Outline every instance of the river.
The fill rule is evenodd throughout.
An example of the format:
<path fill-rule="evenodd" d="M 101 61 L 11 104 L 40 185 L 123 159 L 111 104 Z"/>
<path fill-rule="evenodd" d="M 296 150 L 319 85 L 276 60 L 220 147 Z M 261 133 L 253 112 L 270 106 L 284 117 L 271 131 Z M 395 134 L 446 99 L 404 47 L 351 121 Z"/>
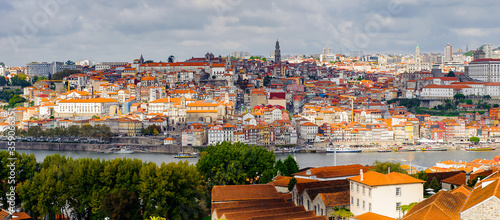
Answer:
<path fill-rule="evenodd" d="M 375 152 L 353 153 L 337 153 L 337 165 L 357 164 L 368 165 L 372 164 L 375 160 L 399 162 L 402 164 L 409 164 L 412 157 L 411 165 L 421 170 L 427 167 L 435 166 L 436 162 L 447 160 L 464 161 L 470 161 L 476 159 L 491 159 L 500 154 L 499 150 L 487 152 L 469 152 L 461 150 L 447 150 L 449 151 L 419 152 L 395 152 L 381 153 Z M 74 158 L 85 158 L 87 157 L 105 159 L 123 158 L 123 157 L 140 159 L 144 161 L 153 162 L 157 164 L 175 162 L 182 160 L 187 160 L 191 164 L 195 165 L 199 158 L 175 159 L 174 155 L 155 153 L 114 154 L 107 154 L 85 151 L 57 151 L 35 150 L 18 150 L 19 153 L 23 153 L 34 154 L 40 163 L 48 155 L 52 155 L 56 153 Z M 311 167 L 334 166 L 334 153 L 297 153 L 295 156 L 300 168 Z M 276 154 L 276 159 L 285 159 L 289 154 Z"/>

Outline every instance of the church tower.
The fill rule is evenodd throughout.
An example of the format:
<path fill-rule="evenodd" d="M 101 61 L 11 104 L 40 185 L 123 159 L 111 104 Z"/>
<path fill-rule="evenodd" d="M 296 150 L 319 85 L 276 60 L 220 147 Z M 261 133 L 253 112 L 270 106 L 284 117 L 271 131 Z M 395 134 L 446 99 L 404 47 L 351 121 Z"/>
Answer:
<path fill-rule="evenodd" d="M 415 63 L 418 65 L 422 64 L 421 63 L 421 59 L 420 48 L 418 44 L 417 44 L 416 48 L 415 57 Z"/>
<path fill-rule="evenodd" d="M 279 63 L 280 61 L 281 63 L 281 59 L 280 48 L 279 42 L 277 39 L 275 49 L 275 62 Z"/>

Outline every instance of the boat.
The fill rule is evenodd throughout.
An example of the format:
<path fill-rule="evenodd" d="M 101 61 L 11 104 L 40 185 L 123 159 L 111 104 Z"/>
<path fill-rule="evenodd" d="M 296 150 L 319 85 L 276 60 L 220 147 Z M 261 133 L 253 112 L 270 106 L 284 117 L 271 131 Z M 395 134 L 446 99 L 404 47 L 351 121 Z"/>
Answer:
<path fill-rule="evenodd" d="M 132 150 L 128 150 L 130 149 L 124 148 L 122 147 L 120 150 L 115 152 L 115 153 L 122 154 L 131 154 L 135 152 Z"/>
<path fill-rule="evenodd" d="M 192 154 L 178 153 L 180 154 L 175 155 L 174 158 L 194 158 L 197 156 Z"/>
<path fill-rule="evenodd" d="M 336 153 L 361 153 L 362 151 L 362 149 L 355 149 L 348 147 L 339 147 L 341 148 L 336 148 Z M 326 151 L 326 153 L 335 153 L 335 148 L 327 148 Z"/>
<path fill-rule="evenodd" d="M 465 148 L 466 151 L 491 151 L 496 150 L 496 147 L 484 146 L 470 146 Z"/>
<path fill-rule="evenodd" d="M 422 151 L 447 151 L 447 148 L 443 148 L 438 146 L 434 146 L 430 147 L 422 148 Z"/>
<path fill-rule="evenodd" d="M 382 153 L 388 152 L 392 152 L 392 150 L 388 148 L 379 148 L 377 151 L 377 152 Z"/>

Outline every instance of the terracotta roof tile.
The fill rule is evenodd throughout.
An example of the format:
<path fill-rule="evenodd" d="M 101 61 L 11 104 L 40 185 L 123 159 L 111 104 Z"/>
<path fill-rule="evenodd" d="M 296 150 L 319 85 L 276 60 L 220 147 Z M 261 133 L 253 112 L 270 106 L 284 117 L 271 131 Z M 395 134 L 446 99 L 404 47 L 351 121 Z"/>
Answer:
<path fill-rule="evenodd" d="M 396 219 L 385 216 L 371 212 L 369 212 L 356 216 L 354 216 L 353 219 L 360 220 L 396 220 Z"/>
<path fill-rule="evenodd" d="M 266 184 L 264 185 L 237 185 L 219 186 L 215 186 L 212 190 L 212 202 L 236 201 L 240 201 L 262 199 L 267 199 L 280 198 L 278 193 L 273 185 Z"/>
<path fill-rule="evenodd" d="M 314 211 L 301 211 L 303 212 L 284 213 L 276 213 L 271 215 L 263 216 L 259 216 L 248 218 L 248 220 L 274 220 L 293 219 L 311 217 L 316 217 L 316 213 L 315 215 Z"/>
<path fill-rule="evenodd" d="M 477 183 L 475 187 L 467 199 L 461 211 L 464 211 L 470 208 L 491 197 L 495 197 L 500 198 L 500 173 L 497 173 L 492 175 L 492 176 Z"/>
<path fill-rule="evenodd" d="M 460 209 L 465 202 L 464 198 L 456 194 L 450 192 L 444 191 L 439 191 L 439 192 L 417 204 L 402 218 L 405 220 L 429 220 L 433 219 L 448 220 L 460 220 Z"/>
<path fill-rule="evenodd" d="M 283 203 L 287 202 L 284 199 L 280 198 L 276 198 L 272 199 L 253 200 L 243 201 L 233 202 L 213 203 L 211 204 L 212 212 L 216 209 L 237 208 L 241 208 L 257 206 L 262 205 L 270 205 L 278 203 Z"/>
<path fill-rule="evenodd" d="M 466 184 L 466 174 L 462 172 L 460 173 L 455 175 L 451 177 L 445 179 L 440 182 L 442 182 L 451 184 L 460 186 Z"/>
<path fill-rule="evenodd" d="M 290 180 L 292 177 L 282 176 L 278 176 L 269 184 L 271 184 L 275 186 L 288 186 L 288 184 Z M 301 178 L 296 178 L 297 182 L 297 183 L 314 182 L 318 182 L 318 180 L 314 180 Z"/>
<path fill-rule="evenodd" d="M 349 181 L 345 179 L 340 179 L 342 180 L 335 180 L 325 181 L 313 182 L 301 183 L 297 183 L 295 187 L 296 187 L 299 195 L 306 189 L 316 188 L 331 187 L 338 187 L 349 186 Z"/>
<path fill-rule="evenodd" d="M 222 208 L 218 208 L 214 209 L 214 213 L 212 214 L 216 214 L 219 219 L 221 218 L 223 214 L 236 213 L 238 213 L 244 211 L 252 211 L 261 210 L 272 209 L 288 207 L 293 207 L 295 203 L 291 202 L 287 202 L 281 201 L 283 202 L 271 203 L 259 203 L 254 205 L 256 206 L 242 207 Z"/>
<path fill-rule="evenodd" d="M 359 175 L 355 177 L 351 177 L 347 179 L 368 185 L 373 186 L 389 185 L 400 184 L 423 183 L 425 183 L 426 182 L 412 177 L 408 175 L 395 172 L 392 172 L 388 174 L 382 174 L 374 171 L 370 171 L 368 172 L 363 174 L 364 178 L 361 182 L 361 176 Z"/>
<path fill-rule="evenodd" d="M 323 193 L 319 193 L 318 196 L 320 196 L 322 200 L 326 207 L 343 206 L 349 205 L 350 200 L 349 197 L 350 194 L 349 191 L 341 191 L 343 192 Z"/>
<path fill-rule="evenodd" d="M 239 220 L 245 220 L 249 219 L 253 217 L 266 216 L 275 215 L 276 213 L 285 214 L 295 213 L 300 212 L 304 212 L 306 211 L 304 207 L 302 206 L 293 206 L 291 207 L 287 207 L 268 209 L 252 210 L 248 211 L 234 212 L 226 213 L 221 216 L 222 219 Z"/>

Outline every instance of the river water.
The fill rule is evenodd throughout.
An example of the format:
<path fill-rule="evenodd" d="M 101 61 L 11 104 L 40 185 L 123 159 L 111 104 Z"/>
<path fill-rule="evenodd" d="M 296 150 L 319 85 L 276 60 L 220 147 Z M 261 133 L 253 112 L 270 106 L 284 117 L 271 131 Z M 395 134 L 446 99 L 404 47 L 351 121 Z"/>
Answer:
<path fill-rule="evenodd" d="M 429 167 L 434 166 L 437 162 L 446 160 L 465 161 L 470 161 L 476 159 L 493 159 L 496 155 L 500 155 L 500 150 L 485 152 L 469 152 L 462 150 L 450 150 L 446 151 L 422 152 L 390 152 L 384 153 L 374 152 L 352 153 L 337 153 L 337 165 L 357 164 L 370 165 L 376 160 L 398 162 L 402 164 L 410 164 L 412 158 L 411 165 L 420 170 Z M 104 159 L 125 158 L 136 158 L 144 161 L 153 162 L 157 164 L 175 162 L 182 160 L 187 160 L 191 164 L 195 165 L 199 158 L 176 159 L 173 155 L 168 154 L 152 153 L 116 154 L 106 154 L 94 152 L 80 151 L 57 151 L 35 150 L 18 150 L 19 153 L 35 154 L 37 161 L 41 162 L 48 155 L 52 155 L 58 153 L 65 156 L 75 158 L 83 158 L 87 157 Z M 335 155 L 332 153 L 298 153 L 294 155 L 298 163 L 300 168 L 310 167 L 333 166 L 335 161 Z M 276 154 L 276 159 L 285 159 L 289 154 Z"/>

